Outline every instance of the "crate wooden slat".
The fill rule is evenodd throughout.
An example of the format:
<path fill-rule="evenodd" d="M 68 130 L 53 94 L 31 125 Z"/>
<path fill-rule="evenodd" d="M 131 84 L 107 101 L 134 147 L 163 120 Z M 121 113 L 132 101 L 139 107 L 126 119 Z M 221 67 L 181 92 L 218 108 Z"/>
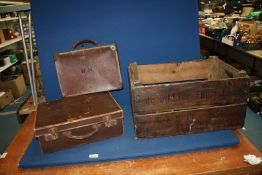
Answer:
<path fill-rule="evenodd" d="M 186 134 L 197 133 L 207 131 L 222 130 L 230 128 L 234 129 L 243 127 L 245 118 L 246 104 L 242 102 L 242 104 L 231 105 L 227 105 L 211 107 L 182 110 L 155 113 L 145 114 L 135 114 L 136 124 L 136 134 L 138 138 L 146 138 L 166 136 L 182 134 Z"/>

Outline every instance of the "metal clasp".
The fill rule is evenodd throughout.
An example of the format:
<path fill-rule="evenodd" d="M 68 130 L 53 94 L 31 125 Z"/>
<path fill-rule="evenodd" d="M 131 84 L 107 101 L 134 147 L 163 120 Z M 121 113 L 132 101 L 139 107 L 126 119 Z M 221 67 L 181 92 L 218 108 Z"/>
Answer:
<path fill-rule="evenodd" d="M 104 122 L 106 127 L 109 127 L 117 125 L 117 120 L 115 119 L 111 119 L 113 118 L 109 115 L 108 115 L 104 117 L 103 116 L 103 120 Z"/>
<path fill-rule="evenodd" d="M 45 135 L 45 139 L 46 141 L 55 140 L 58 138 L 57 129 L 58 128 L 51 128 L 48 130 L 48 134 Z"/>
<path fill-rule="evenodd" d="M 116 46 L 115 45 L 111 45 L 110 47 L 112 51 L 116 51 Z"/>

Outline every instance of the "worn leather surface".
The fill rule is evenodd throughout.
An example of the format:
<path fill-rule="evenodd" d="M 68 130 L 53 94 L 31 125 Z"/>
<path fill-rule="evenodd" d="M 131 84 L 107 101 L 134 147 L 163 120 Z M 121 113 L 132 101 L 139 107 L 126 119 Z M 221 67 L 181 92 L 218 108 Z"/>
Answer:
<path fill-rule="evenodd" d="M 119 136 L 123 134 L 123 114 L 122 110 L 109 92 L 100 92 L 95 94 L 81 95 L 72 97 L 68 97 L 58 100 L 42 103 L 38 105 L 37 109 L 35 127 L 35 136 L 39 139 L 41 147 L 43 153 L 53 152 L 59 150 L 76 146 L 108 138 L 115 136 Z M 68 137 L 68 131 L 74 137 Z M 90 136 L 86 137 L 85 136 L 90 134 Z"/>
<path fill-rule="evenodd" d="M 122 88 L 122 81 L 120 69 L 118 59 L 117 49 L 115 44 L 110 44 L 112 45 L 98 46 L 76 50 L 70 52 L 55 54 L 55 63 L 59 81 L 59 83 L 62 94 L 64 97 L 97 92 L 107 91 L 114 90 Z"/>
<path fill-rule="evenodd" d="M 42 103 L 38 105 L 37 109 L 36 120 L 35 126 L 36 130 L 46 127 L 56 125 L 63 125 L 68 122 L 71 123 L 78 121 L 88 120 L 92 121 L 92 119 L 97 118 L 99 119 L 96 122 L 102 121 L 101 115 L 106 114 L 113 113 L 122 110 L 118 105 L 110 93 L 111 92 L 102 92 L 98 93 L 72 97 L 68 97 L 58 100 L 47 102 Z"/>

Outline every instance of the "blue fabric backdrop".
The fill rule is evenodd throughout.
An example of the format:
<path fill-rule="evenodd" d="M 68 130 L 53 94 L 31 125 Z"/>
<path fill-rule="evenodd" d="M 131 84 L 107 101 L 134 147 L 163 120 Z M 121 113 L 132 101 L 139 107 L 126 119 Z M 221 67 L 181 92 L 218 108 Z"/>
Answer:
<path fill-rule="evenodd" d="M 230 131 L 225 131 L 206 133 L 184 136 L 167 137 L 154 139 L 134 140 L 134 129 L 132 123 L 132 115 L 130 107 L 130 100 L 127 67 L 130 62 L 137 61 L 138 64 L 146 64 L 177 61 L 198 59 L 200 54 L 199 48 L 197 0 L 187 0 L 183 1 L 169 0 L 54 0 L 31 0 L 31 4 L 35 28 L 40 60 L 40 65 L 43 80 L 46 99 L 51 100 L 61 98 L 61 94 L 58 83 L 53 57 L 55 53 L 71 50 L 71 45 L 74 41 L 86 38 L 94 39 L 101 44 L 108 44 L 114 42 L 118 43 L 118 48 L 124 87 L 124 89 L 112 93 L 124 110 L 124 117 L 125 133 L 123 137 L 118 137 L 86 145 L 44 156 L 40 154 L 39 146 L 35 139 L 33 140 L 20 162 L 20 166 L 26 168 L 82 163 L 120 159 L 124 159 L 172 153 L 176 153 L 227 146 L 231 146 L 239 143 L 238 138 Z M 87 155 L 91 153 L 99 153 L 99 159 L 91 161 Z M 69 75 L 75 72 L 68 72 Z"/>
<path fill-rule="evenodd" d="M 58 83 L 53 57 L 55 53 L 71 50 L 71 45 L 74 41 L 86 38 L 91 38 L 102 44 L 108 44 L 116 41 L 118 48 L 124 87 L 122 90 L 113 92 L 114 98 L 123 106 L 130 106 L 129 86 L 128 81 L 127 65 L 131 62 L 135 61 L 139 64 L 144 64 L 196 59 L 199 58 L 198 16 L 197 0 L 176 1 L 174 0 L 65 0 L 47 0 L 43 1 L 37 0 L 31 0 L 32 15 L 36 33 L 37 44 L 39 52 L 40 62 L 45 93 L 47 101 L 51 100 L 61 98 L 61 94 Z M 75 72 L 68 72 L 69 75 Z"/>

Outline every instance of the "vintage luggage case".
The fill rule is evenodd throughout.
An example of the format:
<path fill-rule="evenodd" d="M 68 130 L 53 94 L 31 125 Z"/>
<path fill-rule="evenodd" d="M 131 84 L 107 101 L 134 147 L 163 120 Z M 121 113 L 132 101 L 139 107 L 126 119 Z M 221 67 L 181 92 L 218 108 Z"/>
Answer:
<path fill-rule="evenodd" d="M 61 91 L 64 98 L 60 100 L 39 104 L 37 110 L 35 128 L 35 136 L 38 137 L 41 147 L 43 153 L 48 153 L 75 146 L 89 143 L 123 134 L 123 114 L 122 110 L 112 96 L 108 91 L 122 88 L 122 79 L 118 59 L 116 44 L 106 45 L 98 45 L 94 40 L 86 39 L 77 42 L 73 44 L 73 48 L 86 43 L 94 44 L 94 47 L 84 48 L 64 53 L 59 53 L 55 55 L 55 63 Z"/>
<path fill-rule="evenodd" d="M 195 133 L 199 132 L 220 130 L 232 128 L 239 128 L 244 125 L 246 105 L 246 101 L 248 96 L 249 84 L 249 78 L 244 72 L 240 71 L 216 58 L 211 59 L 176 63 L 141 65 L 135 63 L 129 64 L 129 75 L 132 100 L 133 117 L 134 117 L 136 136 L 138 138 L 145 138 Z"/>
<path fill-rule="evenodd" d="M 64 97 L 84 94 L 98 92 L 114 90 L 122 88 L 122 81 L 119 63 L 118 59 L 117 48 L 115 44 L 107 45 L 98 45 L 95 41 L 88 39 L 77 42 L 73 47 L 74 48 L 85 43 L 89 43 L 94 45 L 94 47 L 84 48 L 82 47 L 81 49 L 68 52 L 60 53 L 56 54 L 54 58 L 60 86 L 61 92 Z"/>
<path fill-rule="evenodd" d="M 101 92 L 92 94 L 69 97 L 54 101 L 39 104 L 37 108 L 37 114 L 35 129 L 35 135 L 39 140 L 41 147 L 42 153 L 48 153 L 80 145 L 97 141 L 115 136 L 119 136 L 123 134 L 123 111 L 109 92 Z"/>

